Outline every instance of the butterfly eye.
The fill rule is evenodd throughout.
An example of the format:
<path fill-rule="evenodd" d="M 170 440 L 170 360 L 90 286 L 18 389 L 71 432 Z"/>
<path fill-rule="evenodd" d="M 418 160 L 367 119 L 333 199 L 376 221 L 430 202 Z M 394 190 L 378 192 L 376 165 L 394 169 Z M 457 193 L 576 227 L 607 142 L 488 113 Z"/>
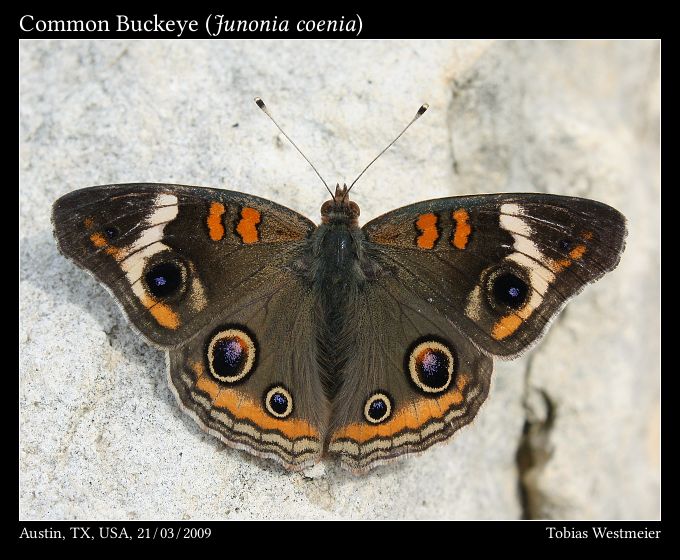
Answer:
<path fill-rule="evenodd" d="M 409 376 L 418 389 L 426 393 L 438 393 L 447 389 L 451 382 L 457 365 L 452 347 L 443 341 L 428 339 L 417 341 L 407 355 L 407 365 Z"/>
<path fill-rule="evenodd" d="M 255 369 L 257 351 L 254 337 L 240 327 L 232 325 L 220 328 L 211 338 L 208 344 L 206 354 L 208 368 L 212 376 L 220 381 L 227 383 L 235 383 L 241 381 Z"/>
<path fill-rule="evenodd" d="M 162 260 L 150 264 L 147 268 L 144 274 L 144 281 L 148 292 L 155 298 L 164 299 L 170 298 L 181 294 L 186 283 L 186 269 L 180 261 L 172 260 Z"/>
<path fill-rule="evenodd" d="M 264 400 L 266 409 L 269 413 L 277 418 L 284 418 L 290 415 L 293 409 L 293 400 L 289 391 L 282 386 L 274 386 L 266 392 Z"/>
<path fill-rule="evenodd" d="M 358 218 L 360 215 L 360 209 L 358 205 L 354 201 L 350 201 L 349 204 L 350 211 L 353 218 Z"/>
<path fill-rule="evenodd" d="M 392 402 L 389 396 L 384 393 L 374 393 L 366 402 L 364 408 L 364 416 L 369 423 L 376 424 L 383 422 L 390 417 L 392 409 Z"/>
<path fill-rule="evenodd" d="M 328 214 L 334 206 L 335 205 L 334 201 L 332 201 L 328 200 L 323 203 L 321 207 L 321 215 L 324 216 Z"/>

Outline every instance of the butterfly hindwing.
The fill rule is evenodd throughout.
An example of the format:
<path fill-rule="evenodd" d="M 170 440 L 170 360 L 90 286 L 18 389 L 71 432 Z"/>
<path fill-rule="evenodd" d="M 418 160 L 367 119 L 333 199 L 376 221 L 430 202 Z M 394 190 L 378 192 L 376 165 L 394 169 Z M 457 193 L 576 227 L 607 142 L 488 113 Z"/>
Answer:
<path fill-rule="evenodd" d="M 249 291 L 238 305 L 218 312 L 216 320 L 186 343 L 170 351 L 170 381 L 181 404 L 203 427 L 233 447 L 245 449 L 257 455 L 275 459 L 290 469 L 298 469 L 320 460 L 329 407 L 318 372 L 313 295 L 294 273 L 287 272 L 274 288 L 261 286 Z"/>
<path fill-rule="evenodd" d="M 401 455 L 421 452 L 436 443 L 446 439 L 474 418 L 488 394 L 493 366 L 492 359 L 481 352 L 440 314 L 427 311 L 427 302 L 409 292 L 407 287 L 387 275 L 366 284 L 358 298 L 355 317 L 356 327 L 348 359 L 342 369 L 342 383 L 334 400 L 328 451 L 338 455 L 343 466 L 355 472 L 361 472 Z"/>

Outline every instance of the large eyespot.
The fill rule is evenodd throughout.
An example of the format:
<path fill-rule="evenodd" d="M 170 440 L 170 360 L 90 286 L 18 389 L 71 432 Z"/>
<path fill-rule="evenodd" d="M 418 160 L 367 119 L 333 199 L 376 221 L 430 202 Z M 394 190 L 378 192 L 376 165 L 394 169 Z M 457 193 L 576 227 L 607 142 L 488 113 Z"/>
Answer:
<path fill-rule="evenodd" d="M 442 340 L 427 337 L 416 342 L 406 355 L 406 367 L 410 378 L 417 388 L 426 393 L 438 393 L 447 389 L 450 385 L 457 367 L 457 363 L 454 351 L 451 345 Z"/>
<path fill-rule="evenodd" d="M 151 258 L 145 269 L 143 276 L 145 286 L 148 293 L 155 298 L 164 300 L 171 299 L 176 299 L 183 294 L 187 285 L 187 268 L 181 261 L 173 256 L 168 256 L 167 251 L 165 254 L 160 253 L 157 258 Z"/>
<path fill-rule="evenodd" d="M 154 296 L 160 298 L 165 298 L 174 295 L 180 288 L 182 284 L 182 271 L 176 263 L 172 262 L 162 262 L 151 267 L 145 274 L 145 282 L 150 293 Z"/>
<path fill-rule="evenodd" d="M 286 418 L 293 412 L 293 400 L 289 391 L 282 386 L 278 385 L 271 388 L 265 393 L 264 400 L 266 410 L 273 416 L 277 418 Z"/>
<path fill-rule="evenodd" d="M 230 325 L 221 328 L 210 338 L 206 351 L 207 365 L 212 376 L 218 380 L 227 383 L 235 383 L 241 381 L 254 370 L 256 364 L 257 350 L 254 336 L 240 326 Z"/>
<path fill-rule="evenodd" d="M 486 282 L 487 286 L 487 295 L 490 305 L 497 311 L 504 314 L 510 311 L 515 311 L 521 308 L 527 300 L 531 288 L 525 274 L 516 267 L 503 267 L 495 270 L 490 273 Z"/>
<path fill-rule="evenodd" d="M 389 396 L 385 393 L 377 392 L 367 399 L 364 408 L 364 417 L 369 423 L 378 424 L 385 421 L 391 416 L 392 410 L 392 402 Z"/>
<path fill-rule="evenodd" d="M 528 285 L 522 279 L 511 272 L 507 272 L 497 276 L 493 282 L 493 296 L 496 301 L 514 309 L 520 308 L 526 300 L 528 292 Z"/>

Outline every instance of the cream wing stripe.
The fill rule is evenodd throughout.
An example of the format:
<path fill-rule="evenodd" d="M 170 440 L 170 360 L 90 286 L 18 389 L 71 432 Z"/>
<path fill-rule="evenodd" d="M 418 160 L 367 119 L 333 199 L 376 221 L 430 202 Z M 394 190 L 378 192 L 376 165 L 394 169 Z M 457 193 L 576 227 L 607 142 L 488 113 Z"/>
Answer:
<path fill-rule="evenodd" d="M 145 221 L 145 227 L 140 236 L 122 251 L 119 259 L 120 265 L 136 297 L 143 303 L 147 295 L 143 284 L 140 280 L 148 259 L 154 255 L 171 248 L 162 243 L 165 226 L 177 217 L 179 212 L 177 196 L 169 194 L 160 194 L 155 198 L 152 211 Z"/>

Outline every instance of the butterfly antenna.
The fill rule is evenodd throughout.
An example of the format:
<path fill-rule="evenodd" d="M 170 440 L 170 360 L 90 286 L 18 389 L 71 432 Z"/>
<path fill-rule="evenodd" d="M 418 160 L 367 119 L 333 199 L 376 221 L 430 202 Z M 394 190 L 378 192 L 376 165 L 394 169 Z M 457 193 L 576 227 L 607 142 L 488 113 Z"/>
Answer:
<path fill-rule="evenodd" d="M 406 131 L 414 122 L 424 114 L 429 107 L 428 103 L 424 103 L 418 110 L 416 114 L 410 122 L 406 126 L 397 137 L 388 144 L 360 173 L 347 190 L 347 194 L 359 179 L 373 163 L 395 143 Z"/>
<path fill-rule="evenodd" d="M 296 149 L 312 168 L 321 180 L 332 197 L 334 197 L 333 193 L 326 182 L 320 174 L 316 168 L 295 143 L 283 130 L 275 120 L 269 111 L 263 100 L 259 97 L 255 97 L 254 99 L 258 107 L 266 114 L 279 130 L 285 137 Z"/>

